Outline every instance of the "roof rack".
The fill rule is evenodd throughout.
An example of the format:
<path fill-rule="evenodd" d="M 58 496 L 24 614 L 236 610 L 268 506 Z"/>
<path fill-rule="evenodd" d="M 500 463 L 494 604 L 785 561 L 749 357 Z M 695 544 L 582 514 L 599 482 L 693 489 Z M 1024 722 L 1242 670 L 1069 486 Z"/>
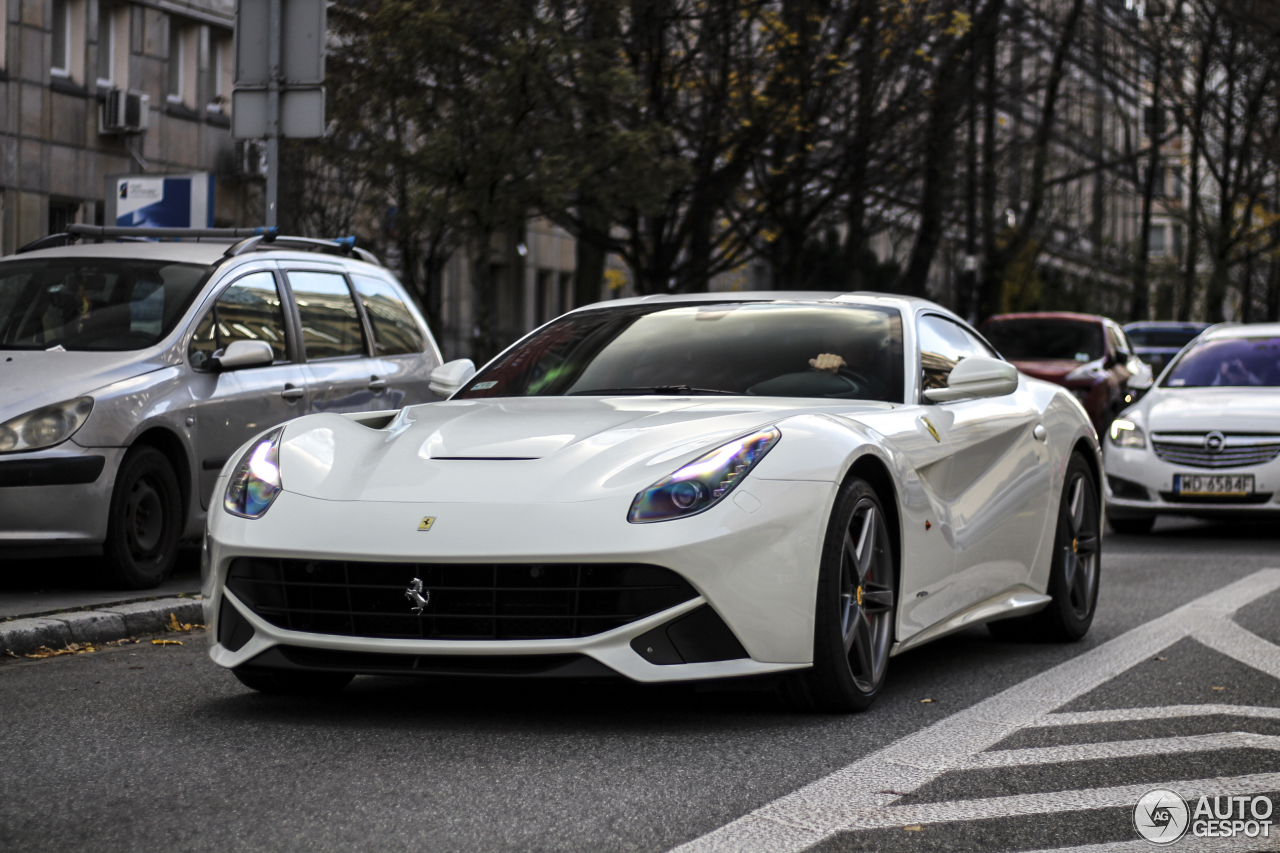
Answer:
<path fill-rule="evenodd" d="M 328 240 L 280 235 L 276 227 L 231 228 L 182 228 L 94 226 L 77 224 L 68 226 L 65 232 L 40 238 L 19 248 L 16 253 L 20 253 L 68 245 L 82 238 L 90 238 L 100 242 L 107 239 L 121 241 L 177 240 L 186 239 L 239 240 L 227 249 L 224 258 L 231 258 L 259 249 L 282 248 L 309 250 L 355 257 L 372 264 L 381 266 L 377 256 L 356 246 L 354 236 Z"/>

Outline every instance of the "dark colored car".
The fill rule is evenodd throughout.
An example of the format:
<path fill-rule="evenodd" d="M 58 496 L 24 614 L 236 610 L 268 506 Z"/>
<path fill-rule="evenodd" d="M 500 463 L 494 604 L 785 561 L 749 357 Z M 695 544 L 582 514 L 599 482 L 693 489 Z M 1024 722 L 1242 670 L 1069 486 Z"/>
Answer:
<path fill-rule="evenodd" d="M 1123 327 L 1126 334 L 1134 346 L 1136 355 L 1150 366 L 1154 375 L 1158 376 L 1178 352 L 1209 326 L 1204 323 L 1156 321 L 1142 321 L 1128 324 Z"/>
<path fill-rule="evenodd" d="M 988 341 L 1007 359 L 1028 375 L 1058 384 L 1071 390 L 1084 406 L 1099 434 L 1103 434 L 1114 417 L 1152 385 L 1151 369 L 1136 356 L 1132 345 L 1119 325 L 1102 316 L 1060 312 L 1001 314 L 988 319 L 980 328 Z"/>

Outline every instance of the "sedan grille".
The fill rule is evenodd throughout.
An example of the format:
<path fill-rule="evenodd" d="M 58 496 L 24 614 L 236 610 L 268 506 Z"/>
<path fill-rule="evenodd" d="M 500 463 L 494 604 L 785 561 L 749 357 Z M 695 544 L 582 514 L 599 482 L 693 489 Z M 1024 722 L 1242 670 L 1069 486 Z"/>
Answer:
<path fill-rule="evenodd" d="M 1280 454 L 1280 435 L 1221 435 L 1216 450 L 1210 450 L 1204 434 L 1154 434 L 1152 438 L 1155 452 L 1161 459 L 1174 464 L 1213 469 L 1254 466 L 1270 462 Z"/>
<path fill-rule="evenodd" d="M 334 635 L 383 638 L 466 640 L 558 639 L 589 636 L 613 629 L 695 598 L 698 593 L 686 580 L 667 568 L 641 564 L 452 564 L 247 558 L 232 560 L 226 587 L 267 622 L 287 630 Z M 425 600 L 421 613 L 415 613 L 413 596 L 407 595 L 415 579 L 421 581 L 420 598 Z"/>

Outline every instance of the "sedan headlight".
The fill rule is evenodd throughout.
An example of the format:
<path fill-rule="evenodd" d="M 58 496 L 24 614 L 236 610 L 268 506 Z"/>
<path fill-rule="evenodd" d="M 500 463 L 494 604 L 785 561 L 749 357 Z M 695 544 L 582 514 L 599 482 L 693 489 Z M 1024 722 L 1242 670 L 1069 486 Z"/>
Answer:
<path fill-rule="evenodd" d="M 93 398 L 81 397 L 41 408 L 9 420 L 0 425 L 0 453 L 4 452 L 34 450 L 59 444 L 72 436 L 86 421 L 93 407 Z"/>
<path fill-rule="evenodd" d="M 1143 448 L 1147 447 L 1143 430 L 1131 421 L 1124 419 L 1117 419 L 1112 422 L 1109 431 L 1111 443 L 1120 447 Z"/>
<path fill-rule="evenodd" d="M 706 511 L 726 496 L 779 440 L 781 433 L 775 426 L 736 439 L 705 454 L 637 495 L 628 514 L 628 521 L 635 523 L 655 522 L 690 516 Z"/>
<path fill-rule="evenodd" d="M 245 518 L 259 518 L 267 511 L 282 489 L 278 458 L 278 446 L 284 428 L 278 428 L 255 442 L 240 460 L 232 472 L 224 500 L 224 508 L 233 515 Z"/>

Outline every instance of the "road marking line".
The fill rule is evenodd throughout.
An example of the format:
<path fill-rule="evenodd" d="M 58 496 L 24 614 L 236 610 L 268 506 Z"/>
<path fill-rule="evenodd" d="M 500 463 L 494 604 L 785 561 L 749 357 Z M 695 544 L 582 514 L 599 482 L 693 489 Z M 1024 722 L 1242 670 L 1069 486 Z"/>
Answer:
<path fill-rule="evenodd" d="M 1201 627 L 1192 633 L 1192 637 L 1207 646 L 1238 661 L 1280 680 L 1280 647 L 1241 627 L 1233 621 L 1223 619 Z"/>
<path fill-rule="evenodd" d="M 1036 723 L 1036 727 L 1048 727 L 1195 717 L 1216 715 L 1266 719 L 1280 719 L 1280 708 L 1221 704 L 1185 705 L 1076 712 L 1057 712 L 1049 714 Z"/>
<path fill-rule="evenodd" d="M 680 853 L 711 853 L 717 851 L 780 853 L 803 850 L 844 827 L 884 811 L 900 797 L 896 792 L 912 792 L 1021 729 L 1034 726 L 1059 707 L 1109 681 L 1195 631 L 1228 618 L 1238 609 L 1280 588 L 1280 569 L 1264 569 L 1189 603 L 902 739 L 676 849 Z"/>
<path fill-rule="evenodd" d="M 926 824 L 1036 816 L 1107 808 L 1126 807 L 1132 809 L 1139 798 L 1156 787 L 1163 787 L 1193 801 L 1203 796 L 1263 794 L 1280 790 L 1280 773 L 1266 773 L 1234 777 L 1220 777 L 1155 784 L 1145 783 L 1103 788 L 1092 788 L 967 800 L 907 805 L 868 811 L 840 828 L 844 831 L 881 829 L 906 825 Z"/>
<path fill-rule="evenodd" d="M 1077 761 L 1097 760 L 1230 749 L 1263 749 L 1280 751 L 1280 736 L 1264 735 L 1241 732 L 1225 732 L 1212 734 L 1034 748 L 999 750 L 980 753 L 974 756 L 965 764 L 954 769 L 965 770 L 1047 764 Z"/>

